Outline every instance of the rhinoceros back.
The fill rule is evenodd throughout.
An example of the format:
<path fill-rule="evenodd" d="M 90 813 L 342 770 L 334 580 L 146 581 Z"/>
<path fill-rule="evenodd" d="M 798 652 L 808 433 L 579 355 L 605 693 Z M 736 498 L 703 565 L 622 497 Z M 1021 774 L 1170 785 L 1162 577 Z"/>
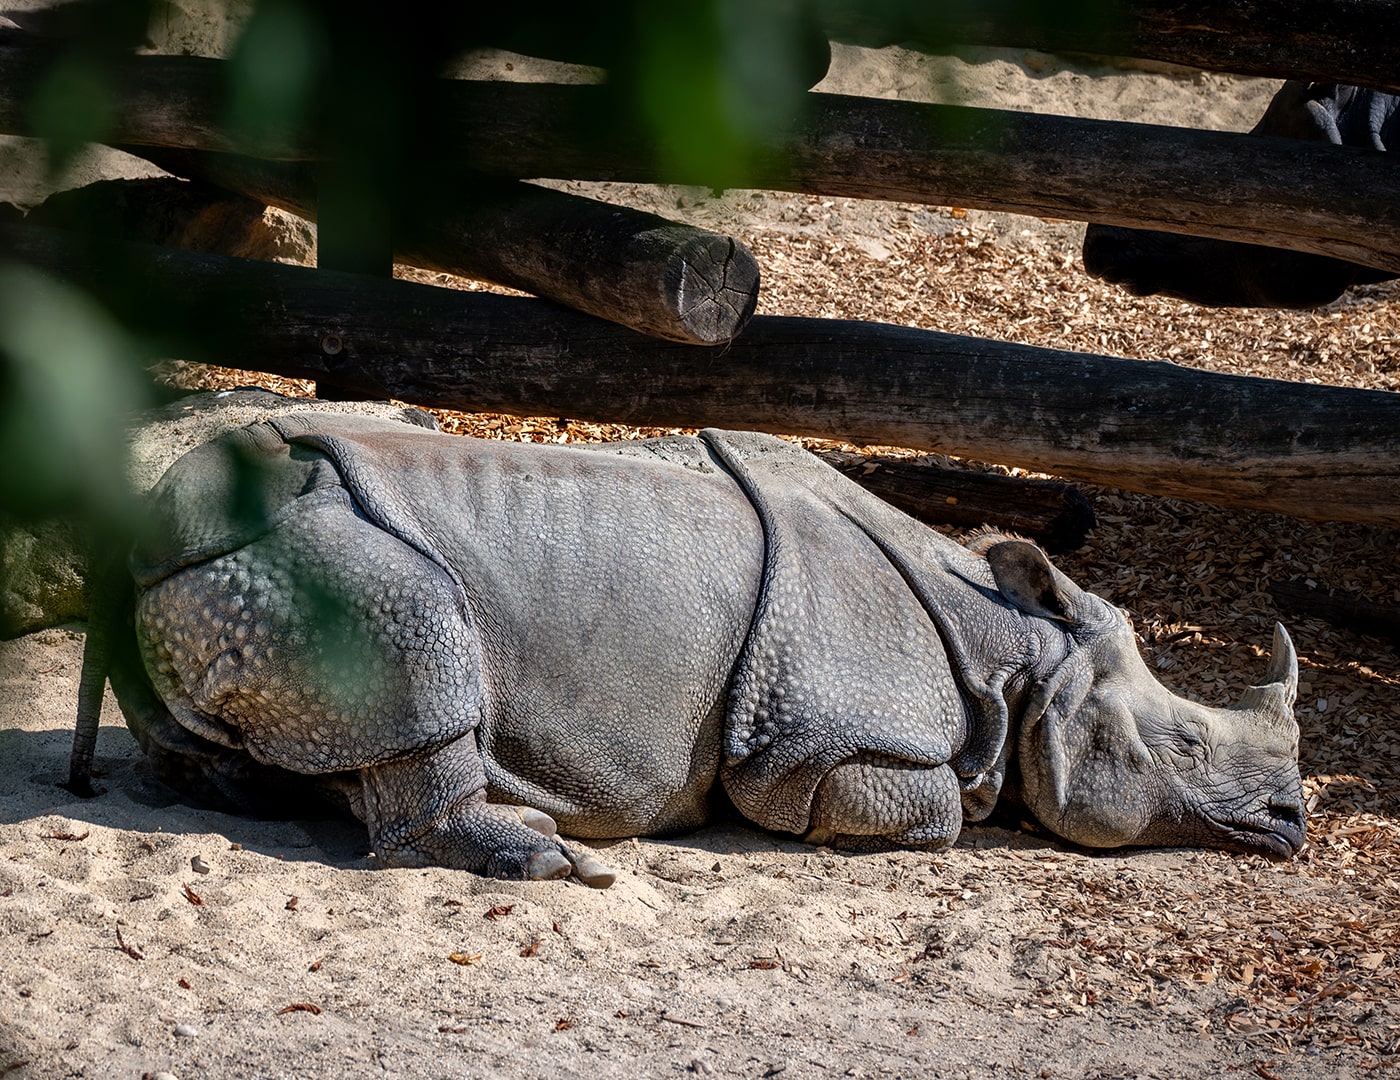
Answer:
<path fill-rule="evenodd" d="M 697 440 L 670 440 L 655 454 L 642 445 L 614 455 L 562 446 L 532 446 L 425 434 L 404 426 L 310 415 L 277 420 L 282 436 L 295 447 L 324 454 L 367 519 L 444 569 L 460 590 L 481 648 L 484 710 L 476 733 L 493 797 L 541 808 L 576 836 L 614 836 L 695 826 L 704 819 L 719 755 L 720 727 L 734 658 L 748 629 L 764 546 L 755 513 L 733 480 Z"/>

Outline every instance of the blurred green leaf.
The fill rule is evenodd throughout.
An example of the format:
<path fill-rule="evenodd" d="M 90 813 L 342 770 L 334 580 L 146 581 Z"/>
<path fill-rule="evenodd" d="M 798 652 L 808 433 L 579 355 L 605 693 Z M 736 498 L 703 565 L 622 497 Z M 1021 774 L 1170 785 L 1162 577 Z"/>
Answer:
<path fill-rule="evenodd" d="M 230 130 L 245 146 L 245 153 L 274 155 L 286 142 L 288 135 L 308 128 L 314 117 L 319 87 L 330 56 L 323 29 L 312 8 L 294 0 L 269 0 L 258 5 L 230 58 Z"/>
<path fill-rule="evenodd" d="M 633 9 L 636 47 L 623 76 L 636 100 L 631 104 L 650 129 L 664 171 L 720 186 L 742 186 L 753 158 L 777 132 L 789 126 L 802 107 L 807 90 L 823 75 L 829 56 L 827 42 L 796 2 L 753 3 L 749 0 L 704 0 L 688 5 L 637 3 Z"/>
<path fill-rule="evenodd" d="M 34 133 L 48 142 L 50 175 L 55 178 L 61 175 L 74 158 L 89 143 L 102 141 L 110 127 L 112 119 L 111 107 L 112 91 L 103 66 L 75 53 L 61 59 L 45 74 L 30 102 L 30 120 Z"/>
<path fill-rule="evenodd" d="M 28 267 L 0 263 L 0 461 L 0 507 L 22 514 L 47 514 L 83 505 L 110 519 L 125 514 L 127 506 L 124 424 L 127 414 L 146 405 L 145 381 L 135 345 L 125 330 L 86 294 Z"/>

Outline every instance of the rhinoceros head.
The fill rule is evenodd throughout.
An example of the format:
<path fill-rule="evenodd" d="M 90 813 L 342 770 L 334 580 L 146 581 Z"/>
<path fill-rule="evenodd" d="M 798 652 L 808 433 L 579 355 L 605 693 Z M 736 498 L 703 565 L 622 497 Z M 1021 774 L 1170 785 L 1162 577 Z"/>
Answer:
<path fill-rule="evenodd" d="M 1070 841 L 1094 847 L 1204 845 L 1287 857 L 1302 847 L 1306 834 L 1302 788 L 1297 764 L 1298 728 L 1291 709 L 1297 686 L 1297 658 L 1286 630 L 1276 625 L 1272 657 L 1264 684 L 1250 688 L 1236 707 L 1214 708 L 1180 698 L 1158 683 L 1140 658 L 1129 623 L 1119 609 L 1068 581 L 1033 544 L 1009 540 L 986 551 L 999 590 L 1022 614 L 1052 621 L 1039 627 L 1048 657 L 1064 657 L 1039 674 L 1026 699 L 1017 746 L 1025 804 L 1045 826 Z M 1066 651 L 1061 654 L 1056 641 L 1062 634 Z"/>

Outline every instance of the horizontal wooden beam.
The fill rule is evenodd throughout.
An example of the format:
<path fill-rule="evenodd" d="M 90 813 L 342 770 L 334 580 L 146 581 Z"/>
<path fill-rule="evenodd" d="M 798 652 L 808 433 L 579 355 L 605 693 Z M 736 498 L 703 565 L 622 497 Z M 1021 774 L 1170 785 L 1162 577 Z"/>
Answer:
<path fill-rule="evenodd" d="M 755 154 L 740 186 L 895 201 L 963 206 L 1172 231 L 1312 252 L 1400 272 L 1400 165 L 1387 154 L 1355 148 L 1223 132 L 813 93 L 789 132 Z M 590 129 L 587 118 L 604 110 L 606 88 L 485 83 L 450 88 L 459 101 L 449 115 L 467 117 L 448 137 L 478 168 L 495 174 L 638 182 L 707 182 L 705 177 L 665 175 L 635 131 Z"/>
<path fill-rule="evenodd" d="M 203 57 L 154 55 L 131 57 L 104 65 L 103 74 L 116 78 L 109 88 L 110 121 L 116 140 L 152 146 L 187 146 L 230 152 L 243 148 L 226 129 L 227 105 L 227 63 Z M 30 36 L 0 31 L 0 134 L 31 135 L 31 99 L 57 55 L 52 43 L 34 44 Z M 306 159 L 317 156 L 295 132 L 283 131 L 268 139 L 271 144 L 295 148 L 290 156 Z"/>
<path fill-rule="evenodd" d="M 1063 482 L 944 467 L 896 458 L 853 455 L 829 450 L 818 455 L 876 495 L 914 517 L 927 522 L 969 528 L 987 525 L 1033 539 L 1053 555 L 1080 548 L 1097 521 L 1092 504 L 1077 488 Z"/>
<path fill-rule="evenodd" d="M 1042 0 L 941 0 L 937 4 L 892 0 L 815 0 L 804 4 L 767 4 L 762 23 L 769 34 L 786 34 L 799 81 L 811 86 L 824 71 L 826 38 L 875 47 L 897 43 L 940 54 L 967 45 L 1000 46 L 1145 59 L 1244 75 L 1349 83 L 1400 93 L 1400 12 L 1391 0 L 1074 0 L 1070 3 L 1047 3 Z M 512 11 L 483 10 L 459 27 L 461 49 L 488 44 L 559 61 L 620 68 L 636 64 L 636 51 L 624 25 L 630 14 L 594 4 L 558 3 Z M 12 12 L 26 29 L 48 32 L 47 21 L 30 12 Z M 16 28 L 14 21 L 0 18 L 0 27 Z"/>
<path fill-rule="evenodd" d="M 741 175 L 686 174 L 661 168 L 641 125 L 618 122 L 618 105 L 607 86 L 442 82 L 440 167 L 471 168 L 500 177 L 698 183 L 981 208 L 1172 231 L 1313 252 L 1400 273 L 1400 169 L 1389 155 L 1362 149 L 1187 129 L 810 93 L 805 111 L 787 131 L 757 148 Z M 221 62 L 191 57 L 132 57 L 112 106 L 114 142 L 227 152 L 238 148 L 221 129 Z M 0 134 L 26 132 L 23 67 L 34 60 L 29 50 L 0 46 Z M 288 133 L 280 157 L 313 160 L 320 151 L 311 142 Z"/>
<path fill-rule="evenodd" d="M 728 342 L 741 332 L 757 306 L 761 269 L 748 247 L 730 236 L 680 223 L 645 212 L 531 184 L 499 181 L 463 189 L 461 201 L 394 237 L 394 261 L 515 288 L 615 322 L 645 334 L 697 345 Z M 207 152 L 122 146 L 177 176 L 202 181 L 316 221 L 318 188 L 314 166 Z"/>
<path fill-rule="evenodd" d="M 1045 3 L 1034 0 L 944 0 L 938 3 L 871 3 L 866 0 L 818 0 L 819 20 L 833 39 L 876 47 L 899 43 L 937 53 L 959 45 L 1002 46 L 1147 59 L 1237 74 L 1355 84 L 1400 93 L 1400 7 L 1390 0 L 1077 0 L 1071 3 Z"/>
<path fill-rule="evenodd" d="M 1126 489 L 1325 519 L 1400 525 L 1400 395 L 1220 374 L 1159 362 L 1122 360 L 870 323 L 761 316 L 728 348 L 700 347 L 658 341 L 546 302 L 175 251 L 127 246 L 120 267 L 99 259 L 77 239 L 30 227 L 0 225 L 0 245 L 12 255 L 120 298 L 130 282 L 139 282 L 141 299 L 161 304 L 166 323 L 197 331 L 200 350 L 185 357 L 336 384 L 364 394 L 456 409 L 552 415 L 647 426 L 724 426 L 942 451 Z"/>
<path fill-rule="evenodd" d="M 1075 0 L 1050 4 L 1042 0 L 815 0 L 787 23 L 794 33 L 812 21 L 832 40 L 874 47 L 898 44 L 938 55 L 966 45 L 997 46 L 1142 59 L 1245 75 L 1349 83 L 1400 93 L 1400 9 L 1390 0 Z M 532 11 L 524 18 L 499 13 L 483 33 L 492 44 L 549 59 L 607 67 L 627 59 L 616 54 L 627 42 L 594 9 L 571 7 L 542 18 Z"/>
<path fill-rule="evenodd" d="M 1388 638 L 1400 644 L 1400 605 L 1378 602 L 1371 598 L 1311 587 L 1302 580 L 1273 582 L 1269 587 L 1270 594 L 1281 611 L 1295 618 L 1316 618 L 1356 633 Z"/>

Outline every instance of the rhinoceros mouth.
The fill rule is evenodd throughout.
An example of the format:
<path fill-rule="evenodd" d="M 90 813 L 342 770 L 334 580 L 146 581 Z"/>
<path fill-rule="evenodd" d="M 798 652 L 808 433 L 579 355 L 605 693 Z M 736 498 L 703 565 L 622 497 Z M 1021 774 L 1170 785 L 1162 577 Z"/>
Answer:
<path fill-rule="evenodd" d="M 1247 853 L 1262 853 L 1276 858 L 1285 859 L 1295 855 L 1306 843 L 1306 828 L 1302 822 L 1271 820 L 1267 822 L 1247 819 L 1230 820 L 1211 816 L 1210 821 L 1222 835 L 1222 847 Z"/>

